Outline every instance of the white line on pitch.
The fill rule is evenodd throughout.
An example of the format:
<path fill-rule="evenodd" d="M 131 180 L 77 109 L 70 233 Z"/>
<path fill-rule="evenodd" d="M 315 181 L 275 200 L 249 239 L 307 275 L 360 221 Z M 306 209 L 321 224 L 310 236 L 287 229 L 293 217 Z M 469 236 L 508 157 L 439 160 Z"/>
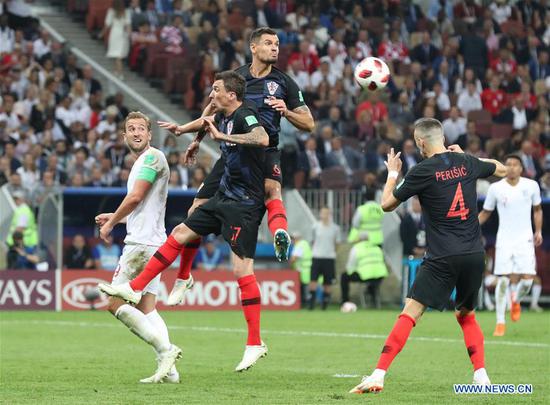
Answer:
<path fill-rule="evenodd" d="M 261 334 L 272 335 L 301 336 L 308 337 L 330 337 L 343 338 L 366 339 L 385 339 L 388 335 L 351 333 L 328 332 L 316 331 L 295 331 L 273 330 L 264 329 Z M 90 327 L 120 327 L 117 323 L 95 322 L 68 321 L 46 320 L 8 320 L 6 321 L 0 321 L 0 324 L 21 324 L 28 325 L 32 324 L 41 325 L 60 325 Z M 243 333 L 247 330 L 239 328 L 227 328 L 196 326 L 184 326 L 176 325 L 167 327 L 172 330 L 186 330 L 202 332 L 227 333 Z M 533 342 L 512 341 L 502 340 L 486 340 L 485 345 L 494 345 L 515 346 L 535 348 L 550 348 L 550 344 Z M 415 341 L 449 343 L 463 343 L 463 339 L 457 339 L 430 337 L 412 337 L 408 340 Z"/>

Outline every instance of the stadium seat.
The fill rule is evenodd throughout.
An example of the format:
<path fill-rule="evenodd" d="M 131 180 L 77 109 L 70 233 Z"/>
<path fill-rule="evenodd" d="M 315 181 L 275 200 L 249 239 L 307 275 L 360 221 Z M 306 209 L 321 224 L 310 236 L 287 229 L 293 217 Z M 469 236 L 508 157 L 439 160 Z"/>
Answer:
<path fill-rule="evenodd" d="M 324 170 L 321 174 L 321 188 L 328 189 L 347 189 L 349 185 L 348 178 L 344 169 L 340 167 L 332 167 Z"/>
<path fill-rule="evenodd" d="M 491 138 L 496 139 L 508 139 L 512 136 L 513 128 L 511 124 L 500 124 L 494 123 L 491 127 Z"/>
<path fill-rule="evenodd" d="M 106 15 L 108 10 L 111 6 L 113 0 L 94 0 L 89 2 L 88 9 L 88 13 L 86 17 L 86 26 L 89 32 L 99 29 L 103 28 L 104 23 Z"/>
<path fill-rule="evenodd" d="M 168 60 L 165 79 L 163 85 L 163 89 L 164 93 L 169 94 L 174 93 L 183 94 L 187 89 L 188 82 L 187 78 L 192 74 L 192 70 L 187 67 L 185 58 L 177 57 Z"/>
<path fill-rule="evenodd" d="M 352 188 L 360 188 L 363 183 L 363 180 L 364 176 L 367 172 L 367 170 L 361 169 L 357 170 L 355 170 L 352 175 Z"/>
<path fill-rule="evenodd" d="M 480 121 L 479 121 L 475 123 L 476 125 L 476 132 L 480 137 L 485 138 L 490 138 L 491 134 L 492 122 Z"/>
<path fill-rule="evenodd" d="M 294 188 L 298 190 L 302 189 L 305 185 L 306 175 L 305 171 L 299 170 L 294 173 Z"/>
<path fill-rule="evenodd" d="M 480 110 L 475 110 L 469 111 L 467 117 L 468 121 L 481 122 L 492 122 L 492 116 L 490 112 L 486 110 L 482 109 Z"/>

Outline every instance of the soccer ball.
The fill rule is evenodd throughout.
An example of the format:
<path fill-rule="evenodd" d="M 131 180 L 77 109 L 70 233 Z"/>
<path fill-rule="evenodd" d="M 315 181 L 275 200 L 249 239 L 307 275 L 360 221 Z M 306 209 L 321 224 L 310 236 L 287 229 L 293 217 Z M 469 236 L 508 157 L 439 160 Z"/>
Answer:
<path fill-rule="evenodd" d="M 354 73 L 355 79 L 362 88 L 366 90 L 374 91 L 382 89 L 387 86 L 390 76 L 390 70 L 386 63 L 381 59 L 374 57 L 367 57 L 360 62 L 356 67 Z"/>
<path fill-rule="evenodd" d="M 354 303 L 350 302 L 347 302 L 343 303 L 340 309 L 341 312 L 344 313 L 352 313 L 357 311 L 357 305 Z"/>

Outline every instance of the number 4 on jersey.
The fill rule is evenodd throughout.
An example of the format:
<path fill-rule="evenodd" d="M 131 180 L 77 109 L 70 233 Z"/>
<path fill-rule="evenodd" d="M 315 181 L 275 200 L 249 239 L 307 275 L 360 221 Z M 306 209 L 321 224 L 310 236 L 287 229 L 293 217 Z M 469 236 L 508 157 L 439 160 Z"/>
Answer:
<path fill-rule="evenodd" d="M 469 208 L 466 209 L 463 196 L 461 183 L 459 182 L 450 208 L 447 214 L 447 218 L 458 217 L 462 220 L 466 220 L 469 212 Z"/>

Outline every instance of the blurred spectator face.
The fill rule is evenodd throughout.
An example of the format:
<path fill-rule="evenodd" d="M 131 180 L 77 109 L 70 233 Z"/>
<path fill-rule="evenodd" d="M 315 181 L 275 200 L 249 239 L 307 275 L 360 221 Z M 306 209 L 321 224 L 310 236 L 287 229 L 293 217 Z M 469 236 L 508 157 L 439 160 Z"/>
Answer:
<path fill-rule="evenodd" d="M 470 153 L 476 153 L 480 151 L 481 145 L 480 139 L 476 136 L 475 137 L 471 137 L 468 141 L 468 149 Z"/>
<path fill-rule="evenodd" d="M 32 154 L 31 153 L 27 153 L 24 155 L 23 166 L 27 169 L 35 168 L 34 167 L 34 158 Z"/>
<path fill-rule="evenodd" d="M 320 220 L 324 222 L 329 222 L 331 219 L 331 211 L 329 208 L 325 207 L 323 208 L 321 208 L 319 215 Z"/>
<path fill-rule="evenodd" d="M 9 142 L 5 144 L 4 151 L 5 156 L 9 158 L 10 159 L 14 157 L 15 153 L 15 147 L 13 143 Z"/>
<path fill-rule="evenodd" d="M 444 59 L 441 63 L 439 68 L 440 72 L 441 75 L 445 76 L 448 74 L 448 70 L 449 66 L 447 61 L 445 60 Z"/>
<path fill-rule="evenodd" d="M 423 113 L 423 117 L 428 118 L 435 118 L 435 111 L 433 107 L 428 105 L 424 107 Z"/>
<path fill-rule="evenodd" d="M 179 157 L 179 153 L 175 151 L 173 151 L 169 153 L 168 158 L 168 163 L 170 167 L 178 164 Z"/>
<path fill-rule="evenodd" d="M 464 75 L 465 81 L 473 81 L 475 76 L 474 73 L 474 72 L 471 68 L 467 68 L 464 72 Z"/>
<path fill-rule="evenodd" d="M 321 131 L 321 137 L 323 141 L 331 141 L 333 137 L 333 132 L 332 127 L 328 126 L 324 126 Z"/>
<path fill-rule="evenodd" d="M 206 176 L 205 175 L 205 171 L 200 166 L 193 171 L 193 179 L 195 184 L 201 184 L 204 180 Z"/>
<path fill-rule="evenodd" d="M 9 180 L 10 185 L 17 188 L 22 186 L 21 177 L 18 173 L 12 173 Z"/>
<path fill-rule="evenodd" d="M 83 249 L 83 248 L 85 245 L 85 240 L 83 236 L 79 234 L 76 234 L 73 239 L 73 243 L 72 243 L 75 248 L 79 250 Z"/>
<path fill-rule="evenodd" d="M 406 155 L 414 155 L 415 151 L 415 147 L 414 143 L 411 139 L 407 139 L 403 144 L 403 153 Z"/>
<path fill-rule="evenodd" d="M 383 156 L 389 153 L 390 146 L 386 142 L 382 142 L 378 145 L 377 150 L 377 154 L 381 156 Z"/>
<path fill-rule="evenodd" d="M 76 151 L 75 156 L 75 163 L 80 166 L 83 165 L 87 158 L 87 156 L 84 150 L 80 149 Z"/>
<path fill-rule="evenodd" d="M 45 171 L 42 178 L 42 181 L 45 187 L 50 187 L 54 186 L 54 173 L 51 171 Z"/>
<path fill-rule="evenodd" d="M 543 50 L 539 52 L 538 56 L 539 60 L 539 64 L 543 65 L 548 64 L 549 58 L 549 53 L 547 50 Z"/>
<path fill-rule="evenodd" d="M 91 181 L 94 182 L 101 182 L 102 172 L 100 168 L 96 167 L 95 166 L 92 170 L 91 175 Z"/>
<path fill-rule="evenodd" d="M 431 41 L 431 36 L 429 32 L 428 31 L 424 31 L 422 35 L 422 41 L 423 45 L 427 46 L 430 45 Z"/>
<path fill-rule="evenodd" d="M 72 176 L 71 181 L 71 186 L 74 187 L 82 187 L 84 184 L 84 179 L 81 173 L 76 173 Z"/>
<path fill-rule="evenodd" d="M 102 158 L 101 161 L 100 165 L 101 169 L 102 172 L 105 173 L 109 172 L 112 168 L 112 164 L 110 159 L 106 158 Z"/>
<path fill-rule="evenodd" d="M 404 91 L 399 94 L 399 96 L 398 101 L 400 105 L 408 105 L 409 103 L 408 94 Z"/>
<path fill-rule="evenodd" d="M 390 33 L 390 40 L 392 43 L 396 43 L 400 41 L 399 32 L 396 30 L 391 30 Z"/>
<path fill-rule="evenodd" d="M 475 83 L 473 81 L 469 81 L 471 82 L 468 82 L 467 87 L 468 94 L 471 96 L 475 94 L 476 88 Z"/>
<path fill-rule="evenodd" d="M 490 83 L 491 87 L 491 90 L 495 91 L 499 89 L 500 81 L 499 77 L 495 75 L 496 76 L 493 76 Z"/>
<path fill-rule="evenodd" d="M 358 36 L 358 41 L 363 42 L 367 42 L 369 37 L 368 32 L 367 30 L 360 30 Z"/>
<path fill-rule="evenodd" d="M 9 93 L 5 94 L 3 94 L 3 101 L 2 106 L 5 113 L 9 114 L 11 113 L 13 108 L 14 102 L 15 101 L 13 95 Z"/>
<path fill-rule="evenodd" d="M 179 172 L 174 170 L 172 170 L 171 172 L 170 170 L 169 185 L 175 188 L 178 188 L 180 185 L 180 181 Z"/>
<path fill-rule="evenodd" d="M 470 135 L 475 135 L 476 133 L 476 125 L 474 121 L 469 121 L 467 124 L 467 134 Z"/>
<path fill-rule="evenodd" d="M 65 141 L 57 141 L 55 145 L 55 153 L 59 155 L 63 155 L 66 154 L 67 150 L 67 147 Z"/>
<path fill-rule="evenodd" d="M 10 166 L 10 162 L 8 158 L 4 156 L 0 156 L 0 173 L 4 173 L 7 175 L 8 171 L 9 173 Z"/>
<path fill-rule="evenodd" d="M 315 138 L 311 137 L 309 138 L 308 138 L 305 144 L 305 146 L 306 150 L 313 151 L 315 151 L 317 146 L 317 144 Z"/>
<path fill-rule="evenodd" d="M 521 161 L 516 158 L 510 157 L 508 158 L 507 158 L 505 163 L 507 170 L 507 178 L 511 180 L 514 180 L 521 176 L 523 169 Z"/>
<path fill-rule="evenodd" d="M 91 79 L 93 76 L 93 70 L 91 66 L 89 65 L 85 65 L 82 70 L 83 78 L 87 80 Z"/>
<path fill-rule="evenodd" d="M 205 245 L 205 247 L 209 255 L 212 255 L 214 252 L 216 248 L 214 241 L 209 240 Z M 263 3 L 263 0 L 262 1 Z"/>
<path fill-rule="evenodd" d="M 341 140 L 339 137 L 334 137 L 331 142 L 332 150 L 335 151 L 339 151 L 342 149 L 342 145 Z"/>
<path fill-rule="evenodd" d="M 419 77 L 422 73 L 422 68 L 421 64 L 417 62 L 413 62 L 411 65 L 411 74 L 416 77 Z"/>
<path fill-rule="evenodd" d="M 254 58 L 256 58 L 261 62 L 267 64 L 274 64 L 278 61 L 279 47 L 279 41 L 277 35 L 263 34 L 259 39 L 254 42 L 250 43 L 250 49 Z"/>
<path fill-rule="evenodd" d="M 521 152 L 527 155 L 532 155 L 533 151 L 533 147 L 531 141 L 527 140 L 524 140 L 521 144 Z"/>
<path fill-rule="evenodd" d="M 126 143 L 130 149 L 134 154 L 139 154 L 149 147 L 152 135 L 149 129 L 146 121 L 142 118 L 133 118 L 126 121 L 125 131 L 123 135 Z"/>
<path fill-rule="evenodd" d="M 335 122 L 339 121 L 341 116 L 340 109 L 337 107 L 331 107 L 329 111 L 329 117 L 331 121 Z"/>
<path fill-rule="evenodd" d="M 371 172 L 366 172 L 363 178 L 363 183 L 368 187 L 375 187 L 377 182 L 377 178 L 375 174 Z"/>
<path fill-rule="evenodd" d="M 516 97 L 514 101 L 514 105 L 517 109 L 521 111 L 522 110 L 525 108 L 524 101 L 523 97 L 519 96 L 517 97 Z"/>
<path fill-rule="evenodd" d="M 450 111 L 450 115 L 449 115 L 452 120 L 455 121 L 459 118 L 460 115 L 459 110 L 456 106 L 453 106 Z"/>

